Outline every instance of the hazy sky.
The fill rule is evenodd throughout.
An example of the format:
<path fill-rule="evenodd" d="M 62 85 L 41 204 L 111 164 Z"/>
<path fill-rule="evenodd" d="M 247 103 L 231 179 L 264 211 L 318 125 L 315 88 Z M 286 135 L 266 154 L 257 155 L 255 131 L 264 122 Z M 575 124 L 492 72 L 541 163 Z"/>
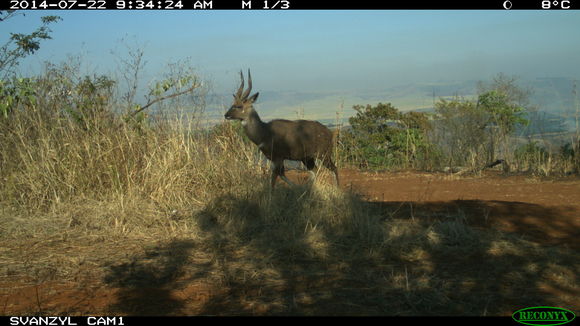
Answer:
<path fill-rule="evenodd" d="M 123 53 L 127 50 L 119 41 L 124 38 L 144 48 L 147 74 L 144 79 L 159 75 L 167 63 L 186 59 L 206 78 L 212 81 L 215 93 L 229 92 L 237 87 L 239 70 L 251 68 L 255 87 L 259 90 L 334 91 L 378 89 L 407 83 L 442 82 L 458 80 L 486 80 L 500 72 L 525 78 L 546 77 L 560 77 L 580 78 L 580 11 L 293 11 L 74 11 L 27 11 L 25 17 L 20 16 L 0 23 L 0 41 L 6 40 L 9 32 L 29 32 L 39 25 L 39 16 L 54 14 L 61 16 L 63 20 L 51 26 L 53 39 L 43 42 L 39 51 L 21 64 L 25 71 L 34 72 L 44 60 L 58 62 L 70 55 L 82 55 L 87 71 L 115 72 L 117 63 L 111 52 Z"/>

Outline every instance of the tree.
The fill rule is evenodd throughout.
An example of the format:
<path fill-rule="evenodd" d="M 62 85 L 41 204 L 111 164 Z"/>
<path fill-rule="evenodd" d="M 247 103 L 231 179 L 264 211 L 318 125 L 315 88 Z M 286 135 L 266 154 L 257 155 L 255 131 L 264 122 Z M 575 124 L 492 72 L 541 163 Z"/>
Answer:
<path fill-rule="evenodd" d="M 364 106 L 357 105 L 352 108 L 358 113 L 349 119 L 351 129 L 342 134 L 342 144 L 346 151 L 348 160 L 355 162 L 364 167 L 379 168 L 387 168 L 391 167 L 400 168 L 417 167 L 419 162 L 424 168 L 423 162 L 430 148 L 427 141 L 426 132 L 430 126 L 427 116 L 423 113 L 413 112 L 403 113 L 389 103 L 379 103 L 375 106 L 368 105 Z"/>
<path fill-rule="evenodd" d="M 490 156 L 499 155 L 508 162 L 514 158 L 510 140 L 514 133 L 518 125 L 528 125 L 529 121 L 526 116 L 529 105 L 528 101 L 531 91 L 523 88 L 517 85 L 515 77 L 510 77 L 501 73 L 494 77 L 492 82 L 487 84 L 482 82 L 478 83 L 478 94 L 477 107 L 483 111 L 488 115 L 488 131 L 491 138 L 491 144 Z"/>
<path fill-rule="evenodd" d="M 436 133 L 439 143 L 446 152 L 450 165 L 469 165 L 473 168 L 478 168 L 489 164 L 499 158 L 505 160 L 504 167 L 509 167 L 509 161 L 513 160 L 513 146 L 509 143 L 515 131 L 519 125 L 528 125 L 526 117 L 530 91 L 517 86 L 515 78 L 499 74 L 489 83 L 480 82 L 477 89 L 478 95 L 475 100 L 468 100 L 461 98 L 455 98 L 450 100 L 440 99 L 435 108 L 437 114 Z"/>
<path fill-rule="evenodd" d="M 58 16 L 44 16 L 40 18 L 42 25 L 30 34 L 16 33 L 10 33 L 10 38 L 0 49 L 0 79 L 4 80 L 9 76 L 14 74 L 14 70 L 21 59 L 36 52 L 40 47 L 40 42 L 43 40 L 51 39 L 49 25 L 62 19 Z M 12 10 L 7 11 L 0 11 L 0 23 L 16 16 L 16 11 Z"/>
<path fill-rule="evenodd" d="M 459 166 L 470 165 L 473 167 L 484 165 L 488 159 L 486 152 L 486 148 L 489 140 L 486 130 L 489 122 L 488 115 L 482 110 L 478 109 L 477 105 L 472 101 L 457 97 L 449 100 L 441 99 L 435 104 L 435 110 L 437 115 L 437 119 L 434 123 L 435 129 L 433 136 L 444 153 L 449 166 Z"/>
<path fill-rule="evenodd" d="M 6 118 L 10 112 L 19 103 L 24 102 L 35 103 L 35 96 L 32 85 L 34 80 L 26 78 L 16 78 L 15 73 L 15 69 L 21 59 L 36 52 L 40 47 L 41 40 L 51 39 L 49 25 L 61 19 L 57 16 L 45 16 L 41 18 L 42 25 L 30 34 L 12 33 L 9 39 L 4 45 L 0 47 L 0 117 Z M 8 11 L 0 11 L 0 23 L 16 16 L 16 12 L 13 9 Z"/>

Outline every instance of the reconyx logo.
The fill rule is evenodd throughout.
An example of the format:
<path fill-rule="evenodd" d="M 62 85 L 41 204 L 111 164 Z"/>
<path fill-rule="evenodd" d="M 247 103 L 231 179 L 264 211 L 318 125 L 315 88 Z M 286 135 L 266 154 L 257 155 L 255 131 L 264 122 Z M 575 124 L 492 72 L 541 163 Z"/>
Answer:
<path fill-rule="evenodd" d="M 527 325 L 539 326 L 562 325 L 571 322 L 575 317 L 574 313 L 566 309 L 555 307 L 540 306 L 538 307 L 532 307 L 521 309 L 513 313 L 512 317 L 516 322 Z"/>

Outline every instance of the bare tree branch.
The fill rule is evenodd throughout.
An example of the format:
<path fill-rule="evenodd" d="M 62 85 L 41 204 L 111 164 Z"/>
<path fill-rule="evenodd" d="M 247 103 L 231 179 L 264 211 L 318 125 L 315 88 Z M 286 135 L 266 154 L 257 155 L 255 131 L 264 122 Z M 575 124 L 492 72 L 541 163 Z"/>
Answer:
<path fill-rule="evenodd" d="M 201 84 L 194 84 L 194 85 L 187 89 L 183 91 L 165 96 L 157 98 L 149 102 L 145 105 L 138 109 L 130 113 L 129 117 L 133 117 L 154 104 L 164 100 L 172 98 L 183 95 L 192 91 L 201 86 Z"/>

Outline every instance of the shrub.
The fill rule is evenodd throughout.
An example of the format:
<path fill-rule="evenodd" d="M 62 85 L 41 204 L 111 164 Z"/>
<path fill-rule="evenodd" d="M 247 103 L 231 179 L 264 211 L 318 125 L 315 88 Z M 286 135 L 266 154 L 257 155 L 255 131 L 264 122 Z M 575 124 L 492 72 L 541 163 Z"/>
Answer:
<path fill-rule="evenodd" d="M 402 113 L 390 104 L 379 103 L 375 106 L 368 105 L 363 107 L 358 105 L 353 107 L 357 114 L 349 119 L 351 129 L 342 133 L 340 149 L 344 152 L 347 162 L 363 167 L 374 168 L 424 168 L 431 165 L 425 161 L 433 157 L 436 151 L 433 144 L 429 143 L 425 133 L 431 128 L 427 117 L 424 113 L 412 112 Z"/>

